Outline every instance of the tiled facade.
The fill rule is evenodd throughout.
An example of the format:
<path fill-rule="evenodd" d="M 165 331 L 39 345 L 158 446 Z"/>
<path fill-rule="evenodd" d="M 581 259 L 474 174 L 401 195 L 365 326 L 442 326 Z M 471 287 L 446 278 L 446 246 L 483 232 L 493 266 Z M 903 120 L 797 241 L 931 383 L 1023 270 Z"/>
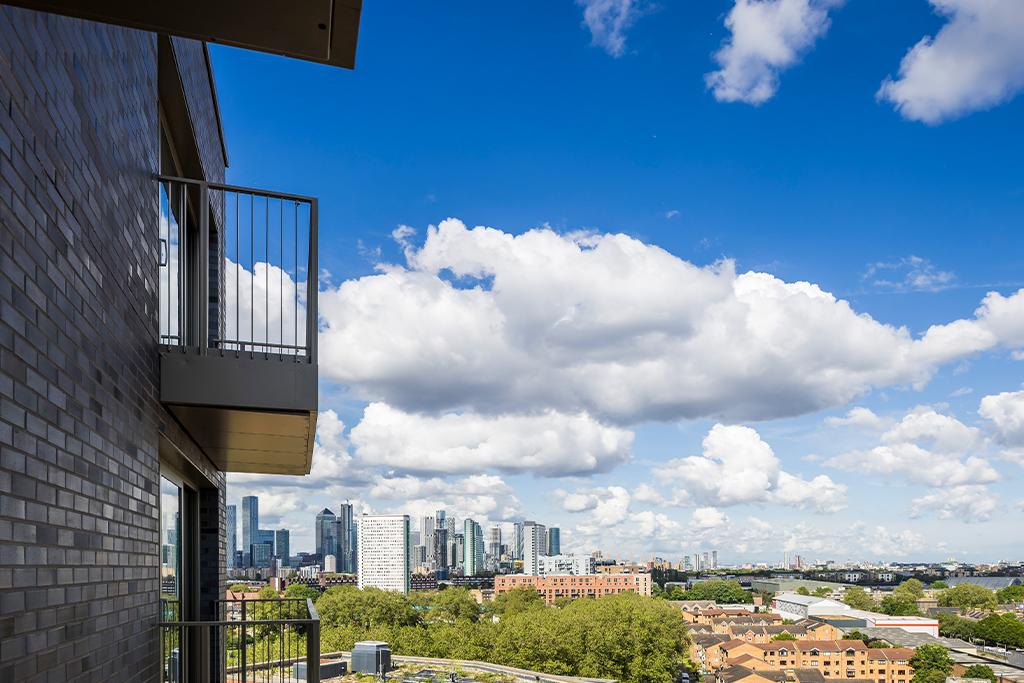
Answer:
<path fill-rule="evenodd" d="M 223 596 L 224 479 L 191 444 L 159 402 L 157 335 L 158 196 L 153 176 L 159 169 L 158 84 L 158 36 L 148 33 L 0 6 L 0 681 L 156 681 L 158 674 L 159 505 L 160 434 L 164 433 L 213 484 L 199 492 L 201 610 L 208 610 L 209 598 Z M 225 162 L 204 47 L 198 42 L 171 40 L 204 167 L 212 180 L 222 180 Z"/>

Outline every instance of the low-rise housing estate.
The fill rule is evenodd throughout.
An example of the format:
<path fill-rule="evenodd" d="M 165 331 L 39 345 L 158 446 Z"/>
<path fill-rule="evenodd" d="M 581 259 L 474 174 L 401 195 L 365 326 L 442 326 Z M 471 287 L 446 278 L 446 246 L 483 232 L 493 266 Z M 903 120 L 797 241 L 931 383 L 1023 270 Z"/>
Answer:
<path fill-rule="evenodd" d="M 632 592 L 650 597 L 652 590 L 651 578 L 649 574 L 604 574 L 541 576 L 524 574 L 522 575 L 501 575 L 495 577 L 494 593 L 496 597 L 507 591 L 523 586 L 532 586 L 544 599 L 546 604 L 550 605 L 560 598 L 576 599 L 581 598 L 593 598 L 627 592 Z"/>

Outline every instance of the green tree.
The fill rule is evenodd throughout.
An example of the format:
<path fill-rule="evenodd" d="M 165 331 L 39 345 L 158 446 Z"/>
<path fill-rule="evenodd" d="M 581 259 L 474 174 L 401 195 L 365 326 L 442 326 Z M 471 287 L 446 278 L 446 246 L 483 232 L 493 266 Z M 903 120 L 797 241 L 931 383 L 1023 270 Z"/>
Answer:
<path fill-rule="evenodd" d="M 535 589 L 529 586 L 521 586 L 514 589 L 504 592 L 497 596 L 491 605 L 492 610 L 499 615 L 516 614 L 542 608 L 544 604 L 543 598 Z"/>
<path fill-rule="evenodd" d="M 883 597 L 880 606 L 880 610 L 887 615 L 896 616 L 911 616 L 920 614 L 915 600 L 907 594 L 900 595 L 894 594 Z"/>
<path fill-rule="evenodd" d="M 893 594 L 901 598 L 915 601 L 924 597 L 924 585 L 919 579 L 912 578 L 906 580 L 901 583 L 894 589 Z"/>
<path fill-rule="evenodd" d="M 943 680 L 952 672 L 953 662 L 948 653 L 947 649 L 941 645 L 935 644 L 926 644 L 916 648 L 914 655 L 909 662 L 914 669 L 913 683 L 936 683 Z"/>
<path fill-rule="evenodd" d="M 820 597 L 825 597 L 829 596 L 832 592 L 831 588 L 825 586 L 821 586 L 813 591 L 813 595 Z"/>
<path fill-rule="evenodd" d="M 997 601 L 1001 604 L 1021 602 L 1024 602 L 1024 585 L 1018 585 L 1016 586 L 1009 586 L 999 590 L 996 594 Z"/>
<path fill-rule="evenodd" d="M 413 606 L 409 599 L 403 594 L 374 588 L 359 589 L 353 586 L 341 586 L 328 589 L 316 602 L 316 607 L 320 617 L 322 627 L 328 627 L 348 625 L 366 629 L 415 625 L 420 621 L 419 613 Z"/>
<path fill-rule="evenodd" d="M 946 612 L 942 612 L 937 615 L 939 623 L 940 634 L 948 637 L 969 640 L 975 637 L 975 626 L 977 622 L 963 618 L 955 614 Z"/>
<path fill-rule="evenodd" d="M 846 589 L 841 600 L 854 609 L 873 611 L 878 609 L 878 605 L 863 588 L 855 586 Z"/>
<path fill-rule="evenodd" d="M 801 586 L 796 590 L 797 594 L 806 596 L 810 596 L 811 594 L 810 590 L 807 587 Z"/>
<path fill-rule="evenodd" d="M 993 671 L 989 666 L 981 664 L 973 664 L 965 669 L 962 677 L 966 678 L 985 679 L 995 683 L 997 679 Z"/>
<path fill-rule="evenodd" d="M 943 581 L 940 580 L 932 582 L 928 587 L 933 590 L 941 590 L 949 588 L 948 584 Z"/>
<path fill-rule="evenodd" d="M 784 631 L 772 637 L 772 641 L 794 641 L 798 639 L 794 636 L 787 631 Z"/>
<path fill-rule="evenodd" d="M 974 635 L 985 640 L 1014 647 L 1024 647 L 1024 624 L 1011 614 L 991 614 L 974 624 Z"/>
<path fill-rule="evenodd" d="M 229 586 L 228 590 L 233 593 L 243 593 L 247 592 L 248 588 L 245 584 L 239 583 L 235 583 Z"/>
<path fill-rule="evenodd" d="M 462 620 L 474 622 L 478 620 L 480 615 L 480 607 L 467 589 L 461 588 L 449 588 L 436 594 L 431 601 L 429 614 L 432 619 L 452 623 Z"/>
<path fill-rule="evenodd" d="M 996 598 L 994 592 L 977 584 L 964 583 L 942 591 L 938 597 L 938 605 L 946 607 L 955 607 L 963 609 L 993 609 L 996 605 Z"/>
<path fill-rule="evenodd" d="M 697 583 L 689 590 L 685 592 L 685 599 L 692 600 L 713 600 L 719 603 L 753 603 L 752 595 L 741 587 L 738 581 L 732 580 L 709 580 Z"/>
<path fill-rule="evenodd" d="M 311 599 L 315 601 L 320 595 L 319 591 L 312 587 L 301 583 L 292 583 L 287 586 L 284 592 L 285 598 L 292 598 Z"/>
<path fill-rule="evenodd" d="M 491 661 L 507 665 L 565 675 L 599 678 L 612 678 L 628 683 L 673 683 L 677 673 L 686 663 L 687 642 L 685 624 L 679 611 L 663 601 L 651 600 L 635 594 L 627 593 L 590 600 L 577 600 L 560 609 L 549 609 L 507 614 L 501 619 Z"/>

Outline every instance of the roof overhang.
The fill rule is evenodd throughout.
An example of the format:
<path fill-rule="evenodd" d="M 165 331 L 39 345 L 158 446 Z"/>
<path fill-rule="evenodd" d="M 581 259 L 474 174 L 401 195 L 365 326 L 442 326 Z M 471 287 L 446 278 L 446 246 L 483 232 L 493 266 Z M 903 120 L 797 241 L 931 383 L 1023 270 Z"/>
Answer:
<path fill-rule="evenodd" d="M 179 0 L 172 2 L 128 0 L 3 0 L 4 4 L 15 5 L 34 10 L 250 49 L 346 68 L 354 68 L 362 0 Z"/>

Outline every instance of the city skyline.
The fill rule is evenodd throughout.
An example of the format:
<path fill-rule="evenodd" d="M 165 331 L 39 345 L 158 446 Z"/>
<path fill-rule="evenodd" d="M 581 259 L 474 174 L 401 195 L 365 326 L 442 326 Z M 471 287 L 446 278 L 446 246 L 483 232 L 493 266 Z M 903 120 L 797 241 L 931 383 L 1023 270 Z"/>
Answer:
<path fill-rule="evenodd" d="M 389 40 L 365 43 L 356 73 L 338 73 L 222 46 L 210 47 L 233 154 L 228 177 L 241 185 L 299 188 L 321 197 L 320 415 L 312 475 L 303 480 L 231 474 L 230 492 L 260 492 L 267 508 L 290 526 L 338 500 L 350 499 L 362 511 L 423 516 L 441 507 L 489 526 L 534 517 L 564 529 L 566 550 L 613 549 L 632 557 L 678 557 L 698 547 L 719 550 L 721 562 L 773 560 L 786 551 L 809 558 L 983 561 L 1019 555 L 1014 537 L 1022 519 L 1024 296 L 1021 101 L 1009 69 L 1017 42 L 972 41 L 965 28 L 1003 23 L 920 0 L 881 11 L 871 3 L 841 3 L 808 17 L 791 61 L 729 59 L 746 51 L 727 2 L 665 4 L 615 23 L 590 22 L 573 1 L 504 10 L 461 3 L 438 9 L 412 8 L 388 25 Z M 1004 57 L 936 98 L 908 99 L 921 68 L 910 50 L 928 37 L 933 50 L 978 51 L 983 42 Z M 259 86 L 266 77 L 296 85 L 294 97 L 283 99 Z M 526 31 L 537 37 L 534 51 L 503 50 Z M 966 81 L 1006 96 L 979 101 Z M 373 31 L 380 10 L 368 8 L 364 28 Z M 421 28 L 444 24 L 445 42 Z M 338 140 L 338 127 L 362 132 Z"/>

